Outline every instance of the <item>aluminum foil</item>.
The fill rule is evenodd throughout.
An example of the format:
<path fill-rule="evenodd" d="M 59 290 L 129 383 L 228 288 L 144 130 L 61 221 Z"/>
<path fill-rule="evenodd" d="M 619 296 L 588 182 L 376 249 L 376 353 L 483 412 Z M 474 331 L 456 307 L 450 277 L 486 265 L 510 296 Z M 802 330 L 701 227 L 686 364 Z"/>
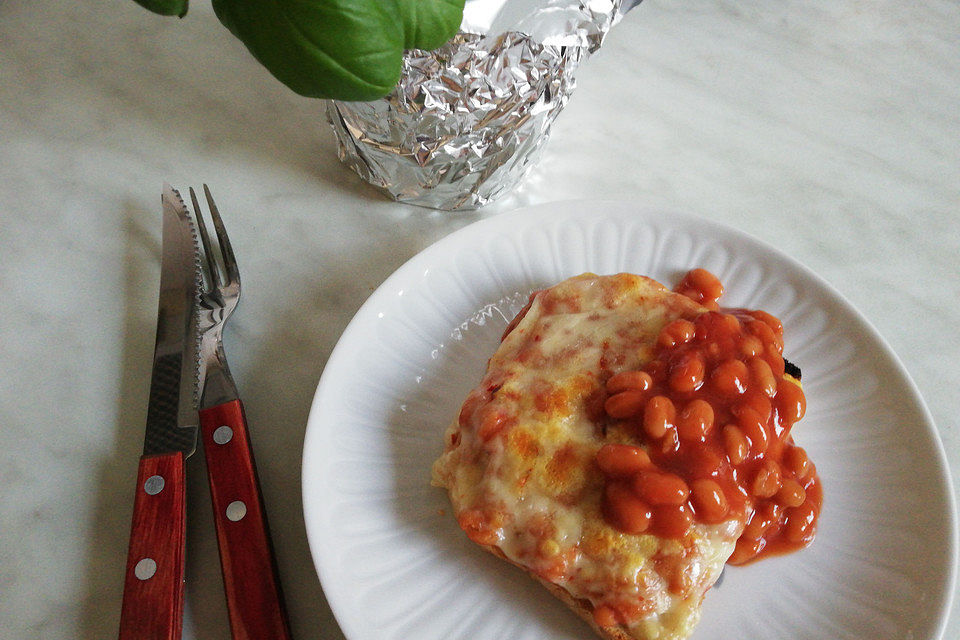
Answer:
<path fill-rule="evenodd" d="M 600 47 L 607 32 L 635 0 L 537 0 L 536 7 L 515 24 L 497 33 L 496 19 L 488 33 L 469 33 L 463 29 L 475 29 L 466 18 L 461 32 L 440 49 L 430 52 L 417 50 L 406 52 L 401 79 L 393 92 L 381 100 L 369 102 L 327 102 L 327 116 L 337 138 L 339 158 L 368 181 L 399 201 L 445 210 L 474 209 L 487 204 L 517 186 L 539 158 L 553 122 L 575 88 L 574 73 L 581 62 Z M 485 0 L 470 0 L 466 17 L 471 17 L 470 4 Z"/>

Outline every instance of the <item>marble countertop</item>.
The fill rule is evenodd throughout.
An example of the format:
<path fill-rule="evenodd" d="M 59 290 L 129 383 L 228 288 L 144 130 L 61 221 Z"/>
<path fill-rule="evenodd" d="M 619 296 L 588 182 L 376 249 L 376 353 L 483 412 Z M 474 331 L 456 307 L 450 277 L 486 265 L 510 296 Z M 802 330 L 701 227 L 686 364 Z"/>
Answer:
<path fill-rule="evenodd" d="M 389 202 L 340 164 L 319 102 L 298 97 L 273 80 L 218 23 L 207 3 L 196 3 L 184 20 L 158 18 L 130 2 L 6 1 L 0 3 L 0 492 L 0 618 L 4 638 L 115 638 L 137 460 L 141 449 L 154 336 L 159 247 L 158 198 L 161 184 L 210 184 L 228 218 L 244 279 L 244 300 L 225 336 L 231 364 L 246 403 L 295 637 L 341 639 L 311 562 L 302 520 L 299 461 L 308 409 L 326 358 L 357 308 L 392 271 L 421 249 L 470 222 L 526 204 L 601 197 L 684 210 L 753 234 L 789 254 L 829 281 L 871 321 L 899 355 L 928 403 L 946 448 L 955 483 L 960 476 L 960 227 L 960 5 L 949 0 L 909 3 L 881 0 L 822 2 L 740 0 L 648 1 L 631 13 L 580 71 L 578 89 L 558 121 L 542 162 L 518 192 L 479 212 L 449 214 Z M 190 469 L 185 638 L 229 638 L 204 473 Z M 960 613 L 954 610 L 944 638 L 960 638 Z"/>

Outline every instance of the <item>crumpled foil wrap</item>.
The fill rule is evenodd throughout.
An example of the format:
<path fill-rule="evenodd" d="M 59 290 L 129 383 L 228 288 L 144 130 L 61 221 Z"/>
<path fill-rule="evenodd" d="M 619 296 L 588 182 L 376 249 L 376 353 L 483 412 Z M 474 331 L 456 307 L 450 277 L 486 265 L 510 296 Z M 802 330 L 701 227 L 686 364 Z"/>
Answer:
<path fill-rule="evenodd" d="M 581 62 L 600 47 L 607 32 L 620 17 L 621 2 L 632 5 L 631 0 L 549 0 L 509 31 L 484 35 L 462 32 L 441 48 L 431 52 L 416 50 L 406 53 L 401 79 L 392 94 L 373 102 L 327 101 L 327 117 L 336 135 L 340 159 L 373 185 L 381 188 L 397 201 L 446 210 L 477 209 L 516 187 L 539 159 L 553 122 L 575 88 L 574 73 Z"/>

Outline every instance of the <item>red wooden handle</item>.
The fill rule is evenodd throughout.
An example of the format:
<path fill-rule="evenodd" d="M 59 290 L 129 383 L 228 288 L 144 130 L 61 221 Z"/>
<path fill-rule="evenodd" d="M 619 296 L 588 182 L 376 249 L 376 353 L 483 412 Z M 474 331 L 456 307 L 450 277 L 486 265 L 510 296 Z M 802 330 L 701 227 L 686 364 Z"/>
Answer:
<path fill-rule="evenodd" d="M 232 636 L 234 640 L 285 640 L 291 638 L 251 445 L 241 401 L 236 400 L 200 411 L 200 422 L 211 493 Z"/>
<path fill-rule="evenodd" d="M 181 637 L 184 579 L 185 504 L 184 459 L 180 451 L 170 454 L 145 456 L 140 459 L 125 577 L 119 636 L 120 640 L 177 640 Z"/>

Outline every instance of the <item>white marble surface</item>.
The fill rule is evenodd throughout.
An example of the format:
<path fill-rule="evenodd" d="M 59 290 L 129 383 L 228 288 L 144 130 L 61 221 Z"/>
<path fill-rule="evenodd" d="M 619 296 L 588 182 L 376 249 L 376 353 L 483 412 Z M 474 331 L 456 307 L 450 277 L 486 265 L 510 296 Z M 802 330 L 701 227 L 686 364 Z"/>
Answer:
<path fill-rule="evenodd" d="M 247 407 L 296 638 L 341 639 L 311 564 L 301 515 L 299 459 L 309 402 L 327 356 L 357 307 L 384 278 L 421 248 L 471 221 L 528 203 L 600 196 L 686 210 L 754 234 L 790 254 L 827 279 L 872 321 L 899 354 L 925 397 L 940 430 L 955 478 L 960 477 L 960 228 L 960 6 L 951 0 L 906 3 L 892 0 L 799 1 L 721 0 L 647 0 L 614 31 L 601 52 L 581 69 L 579 89 L 558 122 L 543 162 L 519 193 L 479 213 L 449 215 L 388 202 L 339 164 L 318 102 L 296 97 L 266 74 L 216 21 L 207 2 L 197 2 L 185 20 L 154 17 L 130 1 L 0 1 L 0 555 L 0 633 L 4 638 L 99 639 L 115 636 L 136 466 L 145 416 L 158 284 L 159 185 L 210 183 L 228 220 L 244 276 L 244 300 L 226 335 L 229 356 Z M 190 459 L 187 608 L 185 638 L 229 638 L 202 463 Z M 954 611 L 944 638 L 960 638 L 960 614 Z"/>

